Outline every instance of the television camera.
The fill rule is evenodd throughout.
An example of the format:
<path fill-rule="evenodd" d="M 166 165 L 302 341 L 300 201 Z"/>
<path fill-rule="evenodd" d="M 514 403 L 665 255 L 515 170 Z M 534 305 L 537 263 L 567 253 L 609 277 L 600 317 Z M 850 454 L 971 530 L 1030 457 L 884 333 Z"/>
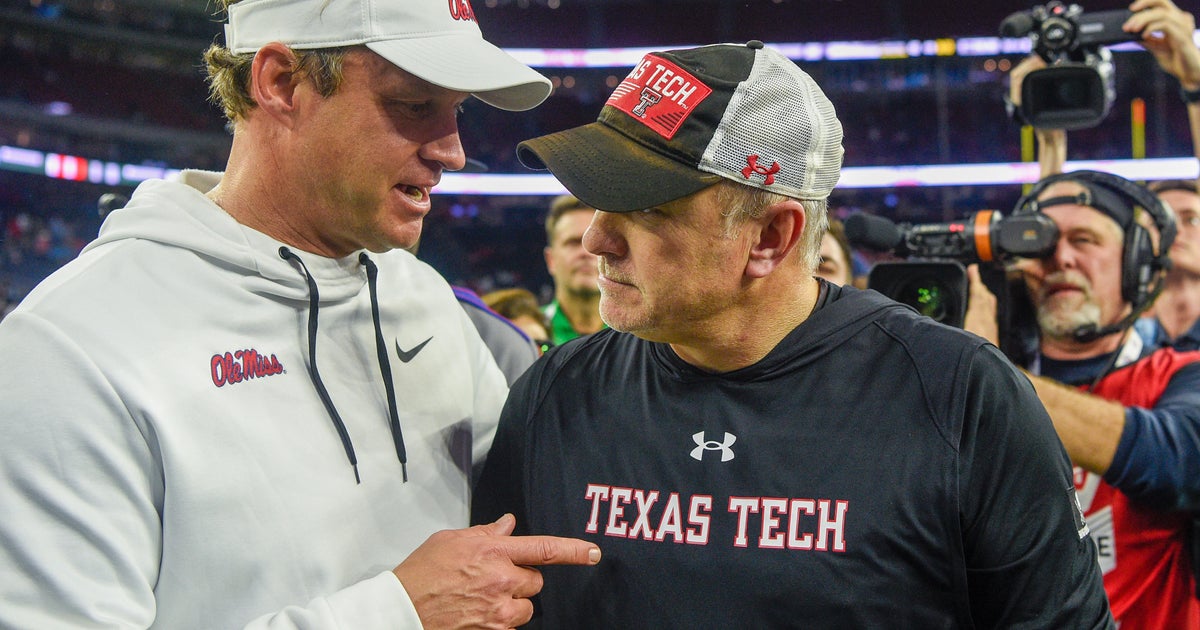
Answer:
<path fill-rule="evenodd" d="M 1027 11 L 1013 13 L 1001 22 L 1000 31 L 1004 37 L 1030 37 L 1035 51 L 1049 66 L 1028 73 L 1022 82 L 1020 112 L 1027 123 L 1035 127 L 1067 130 L 1087 128 L 1099 124 L 1108 113 L 1115 98 L 1111 53 L 1103 46 L 1139 39 L 1139 35 L 1123 32 L 1122 26 L 1132 13 L 1127 10 L 1112 10 L 1087 13 L 1077 4 L 1064 4 L 1056 0 Z"/>
<path fill-rule="evenodd" d="M 1053 253 L 1060 233 L 1054 221 L 1042 213 L 1033 212 L 1004 217 L 998 210 L 982 210 L 965 219 L 948 223 L 922 224 L 895 223 L 886 218 L 861 213 L 852 215 L 845 220 L 846 237 L 854 246 L 889 253 L 910 260 L 875 263 L 868 277 L 868 287 L 907 305 L 940 322 L 961 328 L 967 307 L 968 285 L 965 264 L 992 263 L 989 286 L 1004 278 L 1003 262 L 1019 257 L 1040 258 Z"/>

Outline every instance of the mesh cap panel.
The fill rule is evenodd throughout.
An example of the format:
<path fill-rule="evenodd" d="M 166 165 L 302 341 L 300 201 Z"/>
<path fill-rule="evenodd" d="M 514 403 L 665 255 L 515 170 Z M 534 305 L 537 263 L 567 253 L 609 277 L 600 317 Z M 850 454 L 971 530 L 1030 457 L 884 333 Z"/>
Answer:
<path fill-rule="evenodd" d="M 749 77 L 738 86 L 711 141 L 702 157 L 698 168 L 749 185 L 799 199 L 826 199 L 837 183 L 843 156 L 842 129 L 832 104 L 809 75 L 784 56 L 768 47 L 759 51 Z"/>

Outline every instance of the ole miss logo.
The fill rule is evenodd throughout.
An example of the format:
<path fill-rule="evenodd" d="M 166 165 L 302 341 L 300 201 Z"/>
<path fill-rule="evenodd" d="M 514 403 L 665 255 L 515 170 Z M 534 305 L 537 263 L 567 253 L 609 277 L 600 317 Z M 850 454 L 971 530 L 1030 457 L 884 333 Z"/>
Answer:
<path fill-rule="evenodd" d="M 213 355 L 210 362 L 212 382 L 218 387 L 240 383 L 246 380 L 282 374 L 284 370 L 276 355 L 264 356 L 254 349 L 245 349 L 234 352 L 228 352 Z"/>
<path fill-rule="evenodd" d="M 469 0 L 448 0 L 448 4 L 451 17 L 456 20 L 467 21 L 476 21 L 475 15 L 471 6 Z"/>

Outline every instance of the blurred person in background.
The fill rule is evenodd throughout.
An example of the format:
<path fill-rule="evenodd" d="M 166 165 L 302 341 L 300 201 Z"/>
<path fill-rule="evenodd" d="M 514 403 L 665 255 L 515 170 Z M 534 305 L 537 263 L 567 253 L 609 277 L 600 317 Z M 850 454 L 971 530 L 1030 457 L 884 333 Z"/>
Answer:
<path fill-rule="evenodd" d="M 507 382 L 510 386 L 542 353 L 541 344 L 537 342 L 522 328 L 490 307 L 483 298 L 471 290 L 460 286 L 452 286 L 455 296 L 470 318 L 505 376 Z"/>
<path fill-rule="evenodd" d="M 814 275 L 840 286 L 845 285 L 853 285 L 854 280 L 853 269 L 853 256 L 850 244 L 846 237 L 844 228 L 840 220 L 830 218 L 828 227 L 822 237 L 820 248 L 820 261 Z"/>
<path fill-rule="evenodd" d="M 600 295 L 597 285 L 597 257 L 585 250 L 581 239 L 595 211 L 572 195 L 562 195 L 552 201 L 545 223 L 547 242 L 544 252 L 546 267 L 554 282 L 554 299 L 544 307 L 544 312 L 550 323 L 550 339 L 556 346 L 581 336 L 596 332 L 605 326 L 598 311 Z"/>
<path fill-rule="evenodd" d="M 483 295 L 482 299 L 490 308 L 510 321 L 523 331 L 540 347 L 543 352 L 553 346 L 549 336 L 549 326 L 547 318 L 538 303 L 536 296 L 530 290 L 519 287 L 494 290 Z"/>
<path fill-rule="evenodd" d="M 1146 316 L 1134 325 L 1145 341 L 1153 347 L 1173 347 L 1178 350 L 1200 350 L 1200 198 L 1196 180 L 1160 180 L 1149 186 L 1175 214 L 1177 225 L 1176 237 L 1170 248 L 1171 267 L 1168 271 L 1164 289 Z"/>
<path fill-rule="evenodd" d="M 1033 389 L 998 350 L 975 336 L 936 323 L 881 295 L 815 278 L 830 193 L 840 176 L 843 133 L 832 104 L 810 76 L 777 51 L 753 41 L 647 54 L 618 86 L 594 123 L 522 142 L 517 151 L 527 165 L 547 168 L 583 202 L 598 209 L 582 242 L 600 261 L 600 312 L 610 328 L 548 351 L 513 387 L 473 500 L 472 519 L 480 523 L 512 511 L 524 531 L 584 538 L 604 545 L 605 561 L 590 572 L 546 569 L 540 619 L 547 628 L 943 628 L 947 627 L 1112 628 L 1096 553 L 1076 505 L 1069 462 Z"/>
<path fill-rule="evenodd" d="M 486 452 L 507 390 L 503 376 L 444 279 L 404 250 L 416 243 L 441 174 L 466 164 L 456 118 L 469 96 L 510 111 L 533 108 L 550 94 L 549 81 L 484 40 L 468 3 L 433 0 L 244 0 L 221 3 L 228 16 L 224 40 L 205 52 L 213 100 L 223 105 L 234 137 L 225 173 L 186 171 L 177 179 L 144 181 L 80 256 L 42 282 L 0 325 L 0 355 L 14 360 L 0 361 L 0 507 L 0 628 L 406 628 L 513 627 L 528 621 L 542 577 L 530 566 L 548 562 L 595 563 L 599 548 L 583 541 L 512 538 L 513 516 L 467 529 L 471 471 Z"/>

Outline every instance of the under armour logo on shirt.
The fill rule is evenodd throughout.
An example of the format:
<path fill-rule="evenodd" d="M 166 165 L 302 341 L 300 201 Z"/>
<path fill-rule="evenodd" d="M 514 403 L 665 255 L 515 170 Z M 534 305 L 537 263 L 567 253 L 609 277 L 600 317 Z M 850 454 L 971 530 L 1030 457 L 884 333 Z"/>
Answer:
<path fill-rule="evenodd" d="M 737 439 L 732 433 L 724 432 L 724 442 L 718 442 L 714 440 L 705 441 L 705 431 L 694 433 L 692 437 L 697 446 L 691 451 L 690 456 L 699 461 L 703 461 L 704 451 L 721 451 L 721 461 L 726 462 L 733 459 L 736 456 L 730 447 Z"/>

